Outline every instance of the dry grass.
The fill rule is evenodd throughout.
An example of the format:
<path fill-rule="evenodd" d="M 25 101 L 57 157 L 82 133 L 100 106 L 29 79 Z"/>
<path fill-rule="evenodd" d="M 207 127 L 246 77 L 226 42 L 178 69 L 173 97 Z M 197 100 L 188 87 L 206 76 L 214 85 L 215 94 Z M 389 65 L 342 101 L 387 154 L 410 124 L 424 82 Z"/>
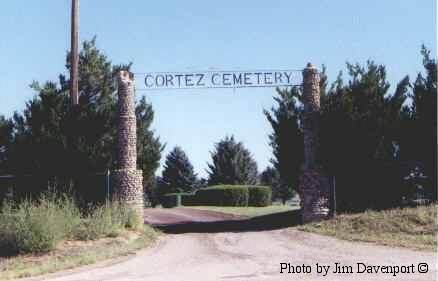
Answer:
<path fill-rule="evenodd" d="M 370 242 L 383 245 L 405 247 L 420 250 L 425 250 L 434 251 L 437 247 L 437 235 L 438 231 L 437 218 L 437 205 L 413 208 L 395 209 L 384 211 L 369 211 L 358 214 L 350 214 L 340 215 L 333 219 L 317 223 L 313 223 L 305 225 L 299 227 L 299 229 L 320 234 L 332 236 L 345 240 Z"/>
<path fill-rule="evenodd" d="M 116 238 L 106 238 L 90 241 L 65 241 L 60 243 L 55 250 L 45 254 L 39 255 L 29 254 L 31 255 L 22 255 L 10 258 L 0 258 L 0 280 L 10 280 L 10 279 L 36 276 L 51 273 L 62 270 L 70 269 L 75 267 L 92 264 L 97 262 L 117 257 L 129 255 L 138 250 L 146 247 L 155 241 L 157 234 L 152 228 L 146 226 L 143 230 L 139 231 L 124 231 Z"/>

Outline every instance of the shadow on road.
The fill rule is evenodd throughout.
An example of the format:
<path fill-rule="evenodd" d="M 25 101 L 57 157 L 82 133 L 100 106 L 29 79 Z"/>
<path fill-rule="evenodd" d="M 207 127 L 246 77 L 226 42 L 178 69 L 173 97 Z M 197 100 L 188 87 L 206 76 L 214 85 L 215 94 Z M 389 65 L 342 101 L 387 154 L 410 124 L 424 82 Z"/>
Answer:
<path fill-rule="evenodd" d="M 179 234 L 180 233 L 207 233 L 230 232 L 262 231 L 267 230 L 271 230 L 295 226 L 301 224 L 300 210 L 290 211 L 266 215 L 245 219 L 229 220 L 209 222 L 189 222 L 172 224 L 152 225 L 165 233 Z"/>

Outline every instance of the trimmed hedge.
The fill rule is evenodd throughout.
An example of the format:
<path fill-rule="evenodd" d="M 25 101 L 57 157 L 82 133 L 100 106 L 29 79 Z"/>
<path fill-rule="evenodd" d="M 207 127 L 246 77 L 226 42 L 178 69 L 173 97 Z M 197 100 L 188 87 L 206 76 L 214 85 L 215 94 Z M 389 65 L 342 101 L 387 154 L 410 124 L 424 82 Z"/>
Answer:
<path fill-rule="evenodd" d="M 198 190 L 196 193 L 196 200 L 198 205 L 215 206 L 248 206 L 249 192 L 247 187 L 243 186 L 214 186 Z"/>
<path fill-rule="evenodd" d="M 199 206 L 196 194 L 183 194 L 181 197 L 181 204 L 184 206 Z"/>
<path fill-rule="evenodd" d="M 272 201 L 272 191 L 270 187 L 264 186 L 248 186 L 249 195 L 248 202 L 248 206 L 259 207 L 265 207 L 271 205 Z"/>
<path fill-rule="evenodd" d="M 271 205 L 272 191 L 270 187 L 262 186 L 227 185 L 220 185 L 204 188 L 199 190 L 195 193 L 175 193 L 165 194 L 162 198 L 161 203 L 164 208 L 170 208 L 182 206 L 220 206 L 243 207 L 249 206 L 258 207 L 263 207 Z"/>
<path fill-rule="evenodd" d="M 164 195 L 163 195 L 160 201 L 162 207 L 167 208 L 179 207 L 183 205 L 187 206 L 192 203 L 192 206 L 197 205 L 195 202 L 197 200 L 193 197 L 195 197 L 195 194 L 189 193 L 169 193 Z"/>
<path fill-rule="evenodd" d="M 161 205 L 165 208 L 171 208 L 181 206 L 181 194 L 177 193 L 169 193 L 171 194 L 166 194 L 162 196 Z"/>

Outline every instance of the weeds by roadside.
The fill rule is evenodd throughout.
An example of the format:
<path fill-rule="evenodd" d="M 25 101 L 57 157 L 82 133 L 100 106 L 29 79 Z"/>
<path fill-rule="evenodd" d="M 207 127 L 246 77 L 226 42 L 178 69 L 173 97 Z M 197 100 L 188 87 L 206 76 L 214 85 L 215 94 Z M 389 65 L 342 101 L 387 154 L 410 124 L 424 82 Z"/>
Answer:
<path fill-rule="evenodd" d="M 438 229 L 437 218 L 438 205 L 432 205 L 413 208 L 394 209 L 383 211 L 368 211 L 358 214 L 345 214 L 337 216 L 336 218 L 316 223 L 312 223 L 301 226 L 299 229 L 306 231 L 332 236 L 345 240 L 371 242 L 384 245 L 393 246 L 398 246 L 422 250 L 436 250 Z"/>
<path fill-rule="evenodd" d="M 101 206 L 98 206 L 93 209 L 88 216 L 84 217 L 74 232 L 74 237 L 80 240 L 93 240 L 104 237 L 116 237 L 125 229 L 141 229 L 143 222 L 136 212 L 129 208 L 125 205 L 117 201 Z"/>
<path fill-rule="evenodd" d="M 59 242 L 67 239 L 82 240 L 93 240 L 105 237 L 117 237 L 124 229 L 140 229 L 142 226 L 142 221 L 136 212 L 132 211 L 129 207 L 117 201 L 111 202 L 101 206 L 96 206 L 86 215 L 82 215 L 79 209 L 72 198 L 67 195 L 63 195 L 52 193 L 43 194 L 37 201 L 25 200 L 17 205 L 15 205 L 11 202 L 5 202 L 0 210 L 0 252 L 2 256 L 29 253 L 43 253 L 53 250 Z"/>
<path fill-rule="evenodd" d="M 48 253 L 36 255 L 20 255 L 8 258 L 0 258 L 0 280 L 7 280 L 41 275 L 91 264 L 110 259 L 130 255 L 152 244 L 157 239 L 157 232 L 149 226 L 145 226 L 140 230 L 130 230 L 122 231 L 117 238 L 103 238 L 95 240 L 79 241 L 61 241 L 56 248 Z"/>

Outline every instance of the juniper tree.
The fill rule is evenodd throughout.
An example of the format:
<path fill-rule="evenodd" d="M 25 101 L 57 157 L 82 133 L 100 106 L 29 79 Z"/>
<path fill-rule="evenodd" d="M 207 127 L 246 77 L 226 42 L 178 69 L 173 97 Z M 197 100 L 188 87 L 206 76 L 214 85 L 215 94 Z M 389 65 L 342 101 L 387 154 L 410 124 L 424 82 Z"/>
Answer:
<path fill-rule="evenodd" d="M 274 157 L 271 160 L 273 166 L 278 173 L 279 179 L 276 195 L 284 202 L 292 197 L 295 189 L 297 188 L 299 175 L 304 156 L 303 152 L 304 148 L 304 142 L 302 129 L 300 127 L 300 120 L 301 108 L 297 99 L 298 90 L 296 88 L 288 89 L 282 89 L 276 88 L 277 94 L 274 98 L 276 106 L 272 107 L 270 111 L 264 110 L 265 115 L 272 128 L 273 132 L 269 136 L 270 145 L 272 148 Z"/>
<path fill-rule="evenodd" d="M 80 182 L 85 182 L 84 177 L 116 167 L 115 151 L 117 135 L 117 98 L 114 84 L 115 74 L 118 70 L 123 69 L 129 70 L 131 64 L 123 65 L 113 65 L 109 59 L 97 48 L 94 40 L 84 42 L 79 57 L 79 105 L 72 107 L 69 95 L 69 82 L 64 75 L 59 75 L 59 83 L 47 82 L 41 86 L 35 82 L 31 86 L 38 94 L 27 103 L 23 113 L 16 113 L 13 118 L 14 137 L 10 146 L 11 154 L 6 164 L 8 172 L 20 175 L 25 174 L 38 175 L 43 183 L 47 183 L 47 179 Z M 153 108 L 143 97 L 136 107 L 136 112 L 138 128 L 137 133 L 138 166 L 143 170 L 145 183 L 150 183 L 159 164 L 160 155 L 163 148 L 158 138 L 150 128 L 153 117 Z M 75 193 L 95 193 L 103 190 L 103 185 L 90 188 L 91 182 L 81 185 L 85 187 Z M 70 57 L 67 53 L 66 68 L 70 69 Z M 36 182 L 32 188 L 36 190 Z"/>
<path fill-rule="evenodd" d="M 399 137 L 397 133 L 400 122 L 401 113 L 407 97 L 407 90 L 409 83 L 408 76 L 402 79 L 392 94 L 390 90 L 390 85 L 387 80 L 385 66 L 369 61 L 364 65 L 346 63 L 349 77 L 348 82 L 344 85 L 342 75 L 340 74 L 328 93 L 322 105 L 322 110 L 320 128 L 320 162 L 328 173 L 336 177 L 337 206 L 339 210 L 360 210 L 368 208 L 380 208 L 394 206 L 400 197 L 402 177 L 396 173 L 399 166 L 397 162 L 399 143 Z"/>
<path fill-rule="evenodd" d="M 436 59 L 432 58 L 429 50 L 422 46 L 423 65 L 425 73 L 419 73 L 413 84 L 411 97 L 412 99 L 412 106 L 403 112 L 403 124 L 400 128 L 400 133 L 402 137 L 400 148 L 402 160 L 406 161 L 415 162 L 419 161 L 424 168 L 424 172 L 428 178 L 426 186 L 428 192 L 435 201 L 437 198 L 437 139 L 437 65 Z"/>
<path fill-rule="evenodd" d="M 264 186 L 270 186 L 272 190 L 272 198 L 273 200 L 280 199 L 282 198 L 281 194 L 280 183 L 280 177 L 278 171 L 278 170 L 271 166 L 269 166 L 259 175 L 260 184 Z"/>
<path fill-rule="evenodd" d="M 224 184 L 236 185 L 241 184 L 256 184 L 258 175 L 257 168 L 257 164 L 249 151 L 244 146 L 242 142 L 236 142 L 233 136 L 229 137 L 226 137 L 215 145 L 215 150 L 211 153 L 212 159 L 212 163 L 208 165 L 209 170 L 207 171 L 209 175 L 208 181 L 209 185 Z"/>
<path fill-rule="evenodd" d="M 4 116 L 0 115 L 0 173 L 1 173 L 5 172 L 5 168 L 6 162 L 8 158 L 8 154 L 11 152 L 7 150 L 10 148 L 10 144 L 12 140 L 12 124 L 11 120 L 6 119 Z"/>
<path fill-rule="evenodd" d="M 181 148 L 177 146 L 167 155 L 162 175 L 160 179 L 159 186 L 159 193 L 161 194 L 177 192 L 188 192 L 193 191 L 197 184 L 197 176 L 194 172 L 193 166 L 190 162 L 186 154 Z"/>

